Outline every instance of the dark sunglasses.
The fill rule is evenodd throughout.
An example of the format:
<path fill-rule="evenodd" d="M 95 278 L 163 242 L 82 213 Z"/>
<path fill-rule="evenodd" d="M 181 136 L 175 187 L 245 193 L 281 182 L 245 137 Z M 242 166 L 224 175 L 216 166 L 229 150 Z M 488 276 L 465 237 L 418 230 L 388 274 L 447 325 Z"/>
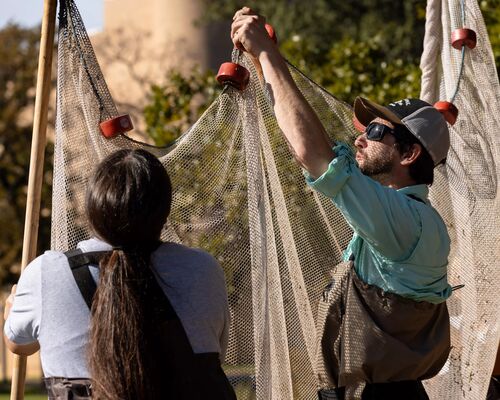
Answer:
<path fill-rule="evenodd" d="M 365 130 L 366 136 L 368 140 L 377 141 L 381 141 L 386 134 L 392 134 L 397 140 L 402 136 L 398 134 L 397 126 L 394 130 L 386 125 L 372 122 L 367 126 Z"/>

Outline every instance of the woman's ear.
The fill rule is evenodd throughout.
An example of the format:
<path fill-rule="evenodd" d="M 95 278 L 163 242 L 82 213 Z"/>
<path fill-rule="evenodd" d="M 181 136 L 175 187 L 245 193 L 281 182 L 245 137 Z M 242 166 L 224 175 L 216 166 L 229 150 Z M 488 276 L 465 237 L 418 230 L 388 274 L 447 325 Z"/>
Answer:
<path fill-rule="evenodd" d="M 401 162 L 400 160 L 401 165 L 403 165 L 407 166 L 413 164 L 421 154 L 422 152 L 422 147 L 419 143 L 415 143 L 410 146 L 410 147 L 406 152 L 401 155 Z"/>

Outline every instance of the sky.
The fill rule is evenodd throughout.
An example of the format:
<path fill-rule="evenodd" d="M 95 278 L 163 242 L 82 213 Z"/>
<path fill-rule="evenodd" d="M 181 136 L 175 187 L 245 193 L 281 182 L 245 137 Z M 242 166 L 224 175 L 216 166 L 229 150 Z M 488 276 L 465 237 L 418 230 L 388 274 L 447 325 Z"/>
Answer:
<path fill-rule="evenodd" d="M 41 22 L 43 11 L 43 6 L 44 0 L 0 0 L 0 29 L 4 27 L 9 21 L 17 23 L 25 27 L 35 26 Z M 75 0 L 88 32 L 102 30 L 103 20 L 103 0 Z"/>

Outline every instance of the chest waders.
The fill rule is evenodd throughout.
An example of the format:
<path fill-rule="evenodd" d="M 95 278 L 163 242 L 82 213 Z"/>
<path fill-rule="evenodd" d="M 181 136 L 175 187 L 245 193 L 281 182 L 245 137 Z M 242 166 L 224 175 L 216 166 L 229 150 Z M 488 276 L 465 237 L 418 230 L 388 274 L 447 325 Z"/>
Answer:
<path fill-rule="evenodd" d="M 365 283 L 356 274 L 353 260 L 338 265 L 332 272 L 332 281 L 325 289 L 319 303 L 317 324 L 317 352 L 316 369 L 319 382 L 319 399 L 377 399 L 402 398 L 414 400 L 428 399 L 420 381 L 432 377 L 438 373 L 446 361 L 450 350 L 450 335 L 449 318 L 446 303 L 434 304 L 425 301 L 417 302 L 392 293 L 385 292 L 380 288 Z M 399 397 L 388 397 L 388 393 L 399 392 Z"/>
<path fill-rule="evenodd" d="M 181 322 L 167 297 L 153 277 L 150 286 L 152 303 L 149 313 L 152 317 L 147 329 L 151 329 L 152 336 L 155 346 L 154 360 L 162 360 L 151 373 L 152 382 L 162 382 L 159 392 L 155 394 L 155 398 L 162 399 L 189 400 L 236 400 L 236 396 L 221 366 L 218 353 L 194 353 L 186 333 Z M 90 310 L 93 297 L 97 287 L 89 269 L 89 265 L 99 265 L 99 261 L 108 252 L 91 252 L 85 253 L 78 249 L 64 253 L 68 259 L 71 270 L 80 291 Z M 90 379 L 86 379 L 66 377 L 53 377 L 44 379 L 50 400 L 92 400 L 92 383 Z"/>

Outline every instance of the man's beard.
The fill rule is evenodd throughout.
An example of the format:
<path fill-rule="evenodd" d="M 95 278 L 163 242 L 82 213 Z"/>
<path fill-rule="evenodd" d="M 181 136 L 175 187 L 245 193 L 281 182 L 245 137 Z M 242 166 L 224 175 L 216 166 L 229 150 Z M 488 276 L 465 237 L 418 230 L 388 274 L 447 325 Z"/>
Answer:
<path fill-rule="evenodd" d="M 360 166 L 361 172 L 365 175 L 370 177 L 378 181 L 383 184 L 387 176 L 391 174 L 393 167 L 393 161 L 389 154 L 386 153 L 382 156 L 375 158 L 364 158 L 364 162 L 362 166 Z"/>

